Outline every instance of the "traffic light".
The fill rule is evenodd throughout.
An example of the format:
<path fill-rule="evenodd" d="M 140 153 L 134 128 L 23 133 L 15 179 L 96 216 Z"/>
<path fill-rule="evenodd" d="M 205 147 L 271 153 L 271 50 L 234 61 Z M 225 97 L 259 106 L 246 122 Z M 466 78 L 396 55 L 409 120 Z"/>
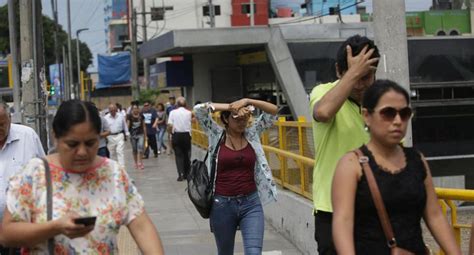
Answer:
<path fill-rule="evenodd" d="M 49 85 L 49 94 L 50 96 L 54 96 L 55 94 L 55 86 L 53 85 Z"/>

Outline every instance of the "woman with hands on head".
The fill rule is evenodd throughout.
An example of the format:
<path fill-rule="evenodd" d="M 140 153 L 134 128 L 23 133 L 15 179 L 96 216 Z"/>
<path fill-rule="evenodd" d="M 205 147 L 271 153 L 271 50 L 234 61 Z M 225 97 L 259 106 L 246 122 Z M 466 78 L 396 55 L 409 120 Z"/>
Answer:
<path fill-rule="evenodd" d="M 377 80 L 364 94 L 362 105 L 362 112 L 365 124 L 370 134 L 370 139 L 368 143 L 359 147 L 363 154 L 368 157 L 368 162 L 379 188 L 396 240 L 397 246 L 416 254 L 428 254 L 422 237 L 421 218 L 423 218 L 429 229 L 442 249 L 448 254 L 461 254 L 460 250 L 455 241 L 452 229 L 443 215 L 436 196 L 429 167 L 423 155 L 414 149 L 401 146 L 401 142 L 405 135 L 412 111 L 409 105 L 409 95 L 405 90 L 393 81 L 385 80 Z M 344 255 L 357 254 L 391 254 L 371 194 L 367 180 L 358 157 L 354 152 L 350 152 L 341 158 L 336 168 L 332 189 L 332 202 L 334 211 L 333 220 L 333 237 L 337 252 Z"/>
<path fill-rule="evenodd" d="M 91 103 L 78 100 L 71 100 L 62 103 L 53 119 L 53 129 L 57 152 L 46 157 L 51 173 L 52 201 L 52 220 L 47 222 L 47 186 L 44 161 L 37 158 L 32 159 L 19 174 L 11 178 L 7 189 L 6 206 L 0 238 L 1 244 L 11 247 L 22 247 L 27 254 L 48 254 L 48 240 L 53 238 L 55 254 L 114 254 L 118 253 L 116 237 L 122 225 L 126 225 L 137 243 L 143 254 L 164 254 L 159 236 L 152 222 L 145 211 L 143 200 L 123 167 L 114 161 L 97 155 L 101 122 L 98 111 Z M 83 224 L 75 221 L 83 217 L 96 217 L 95 224 Z"/>
<path fill-rule="evenodd" d="M 213 203 L 210 215 L 210 222 L 211 230 L 214 234 L 219 255 L 229 255 L 234 254 L 234 245 L 236 230 L 240 226 L 244 247 L 244 254 L 249 255 L 257 255 L 262 253 L 264 226 L 264 221 L 262 205 L 276 200 L 276 187 L 260 141 L 260 136 L 263 131 L 272 126 L 278 110 L 276 106 L 268 102 L 244 98 L 228 104 L 220 103 L 207 103 L 199 104 L 194 107 L 196 118 L 209 139 L 209 154 L 218 146 Z M 249 125 L 249 120 L 254 108 L 258 108 L 264 112 Z M 224 127 L 219 126 L 211 117 L 211 112 L 220 111 L 220 118 Z M 208 157 L 208 169 L 210 172 L 211 157 Z"/>

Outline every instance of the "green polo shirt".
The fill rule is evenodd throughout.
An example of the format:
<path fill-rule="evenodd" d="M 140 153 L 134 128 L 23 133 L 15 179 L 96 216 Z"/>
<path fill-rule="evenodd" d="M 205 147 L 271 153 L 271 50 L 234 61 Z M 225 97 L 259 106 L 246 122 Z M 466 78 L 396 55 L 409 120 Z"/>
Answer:
<path fill-rule="evenodd" d="M 333 176 L 339 159 L 348 152 L 368 142 L 369 138 L 369 134 L 364 129 L 364 124 L 359 104 L 347 99 L 342 106 L 333 119 L 326 123 L 314 121 L 312 121 L 315 152 L 315 165 L 313 171 L 313 201 L 315 210 L 328 212 L 332 212 L 331 196 L 332 182 Z M 316 102 L 320 100 L 327 92 L 336 86 L 339 80 L 332 83 L 322 84 L 314 87 L 310 95 L 310 112 L 313 112 L 313 108 Z"/>

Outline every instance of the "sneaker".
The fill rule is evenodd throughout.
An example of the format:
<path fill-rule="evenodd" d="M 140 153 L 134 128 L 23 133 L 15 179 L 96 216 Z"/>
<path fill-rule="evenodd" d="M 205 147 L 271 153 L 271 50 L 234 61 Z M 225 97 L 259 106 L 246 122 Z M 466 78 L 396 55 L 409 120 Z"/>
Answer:
<path fill-rule="evenodd" d="M 180 182 L 184 180 L 182 176 L 179 176 L 177 179 L 178 182 Z"/>
<path fill-rule="evenodd" d="M 162 154 L 161 153 L 161 151 L 158 151 L 158 155 Z"/>
<path fill-rule="evenodd" d="M 139 166 L 138 167 L 140 170 L 144 170 L 144 165 L 145 164 L 141 163 L 137 165 Z"/>
<path fill-rule="evenodd" d="M 155 156 L 153 157 L 157 158 L 158 157 L 158 153 L 157 153 L 153 155 Z"/>
<path fill-rule="evenodd" d="M 139 164 L 135 163 L 134 169 L 135 168 L 137 171 L 140 167 Z"/>

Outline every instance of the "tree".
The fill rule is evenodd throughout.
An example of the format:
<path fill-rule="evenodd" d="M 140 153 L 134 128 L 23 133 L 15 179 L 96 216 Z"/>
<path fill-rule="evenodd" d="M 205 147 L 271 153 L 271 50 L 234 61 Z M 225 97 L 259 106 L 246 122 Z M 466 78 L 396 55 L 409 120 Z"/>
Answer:
<path fill-rule="evenodd" d="M 48 66 L 56 63 L 55 55 L 54 40 L 55 24 L 53 20 L 47 16 L 43 15 L 43 29 L 44 53 L 46 70 L 49 74 L 49 70 Z M 7 53 L 10 49 L 8 15 L 8 6 L 6 5 L 0 7 L 0 52 Z M 85 71 L 92 62 L 92 54 L 87 44 L 80 42 L 81 70 Z M 68 34 L 63 29 L 61 25 L 59 25 L 58 41 L 59 47 L 67 44 Z M 77 66 L 75 40 L 73 40 L 71 44 L 72 45 L 73 63 L 73 73 L 77 80 Z M 19 43 L 19 18 L 16 19 L 18 29 L 17 33 L 18 37 L 17 40 Z M 15 7 L 16 13 L 16 17 L 19 17 L 19 9 Z"/>

